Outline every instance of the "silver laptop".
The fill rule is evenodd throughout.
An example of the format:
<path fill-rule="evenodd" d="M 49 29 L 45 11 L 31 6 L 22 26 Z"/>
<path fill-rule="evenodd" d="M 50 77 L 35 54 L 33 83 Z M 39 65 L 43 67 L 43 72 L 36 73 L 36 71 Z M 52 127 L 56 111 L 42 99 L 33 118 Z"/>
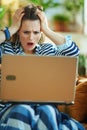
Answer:
<path fill-rule="evenodd" d="M 77 57 L 66 57 L 48 56 L 44 56 L 24 55 L 25 56 L 18 55 L 3 55 L 2 61 L 1 80 L 0 99 L 2 101 L 26 102 L 47 103 L 72 103 L 74 102 L 75 94 L 75 87 L 77 72 Z"/>

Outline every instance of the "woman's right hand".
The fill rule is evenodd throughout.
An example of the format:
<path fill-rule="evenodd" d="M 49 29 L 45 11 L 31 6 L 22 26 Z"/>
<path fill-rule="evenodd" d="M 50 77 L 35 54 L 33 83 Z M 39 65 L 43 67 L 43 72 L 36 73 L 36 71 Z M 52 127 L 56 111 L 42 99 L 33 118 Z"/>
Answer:
<path fill-rule="evenodd" d="M 15 14 L 13 16 L 12 20 L 12 24 L 8 29 L 8 30 L 10 33 L 10 37 L 16 33 L 19 29 L 21 24 L 21 20 L 24 14 L 24 10 L 25 9 L 21 8 L 17 10 L 16 10 Z M 2 31 L 0 31 L 0 44 L 6 40 L 5 33 Z"/>
<path fill-rule="evenodd" d="M 17 9 L 14 14 L 12 20 L 12 24 L 9 29 L 10 29 L 11 32 L 13 29 L 13 33 L 16 33 L 19 29 L 21 24 L 21 20 L 24 14 L 24 9 L 22 8 L 18 9 Z"/>

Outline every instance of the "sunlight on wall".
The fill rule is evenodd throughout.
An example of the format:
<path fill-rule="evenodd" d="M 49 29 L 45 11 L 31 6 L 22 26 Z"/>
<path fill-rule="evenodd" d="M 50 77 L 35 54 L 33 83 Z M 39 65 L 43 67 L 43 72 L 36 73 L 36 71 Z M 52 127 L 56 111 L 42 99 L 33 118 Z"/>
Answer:
<path fill-rule="evenodd" d="M 84 33 L 87 34 L 87 0 L 84 0 L 84 4 L 85 2 L 84 7 Z"/>
<path fill-rule="evenodd" d="M 2 0 L 2 4 L 6 5 L 11 3 L 12 2 L 14 1 L 12 0 Z"/>
<path fill-rule="evenodd" d="M 11 6 L 9 7 L 13 9 L 11 10 L 16 10 L 19 6 L 19 1 L 17 0 L 1 0 L 1 4 L 4 5 Z"/>

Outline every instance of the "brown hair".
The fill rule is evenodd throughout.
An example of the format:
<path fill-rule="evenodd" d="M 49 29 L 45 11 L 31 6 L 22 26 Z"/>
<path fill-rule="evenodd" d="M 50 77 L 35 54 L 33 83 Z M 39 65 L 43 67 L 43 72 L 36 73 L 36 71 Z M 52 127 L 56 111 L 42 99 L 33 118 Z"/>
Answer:
<path fill-rule="evenodd" d="M 24 16 L 22 17 L 21 24 L 22 24 L 23 21 L 28 20 L 40 20 L 39 16 L 36 14 L 37 9 L 41 10 L 42 11 L 43 10 L 41 6 L 36 6 L 32 4 L 29 5 L 24 7 Z M 14 43 L 16 42 L 18 38 L 18 34 L 17 33 L 19 32 L 16 32 L 12 37 L 11 41 Z M 44 36 L 42 32 L 41 38 L 39 42 L 40 43 L 44 41 Z M 21 27 L 21 25 L 19 26 Z"/>

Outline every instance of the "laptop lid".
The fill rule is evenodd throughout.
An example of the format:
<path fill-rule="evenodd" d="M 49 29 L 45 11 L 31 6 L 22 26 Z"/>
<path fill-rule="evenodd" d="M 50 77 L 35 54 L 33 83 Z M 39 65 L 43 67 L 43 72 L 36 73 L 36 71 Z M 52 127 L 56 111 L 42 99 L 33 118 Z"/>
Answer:
<path fill-rule="evenodd" d="M 2 73 L 1 82 L 1 91 L 0 93 L 2 102 L 3 101 L 16 101 L 18 102 L 23 101 L 36 102 L 40 102 L 45 103 L 43 102 L 58 103 L 72 103 L 74 102 L 75 90 L 75 85 L 77 70 L 77 58 L 75 57 L 66 57 L 48 56 L 44 56 L 26 55 L 22 55 L 24 56 L 18 55 L 3 55 L 2 62 L 2 68 L 1 75 Z"/>

